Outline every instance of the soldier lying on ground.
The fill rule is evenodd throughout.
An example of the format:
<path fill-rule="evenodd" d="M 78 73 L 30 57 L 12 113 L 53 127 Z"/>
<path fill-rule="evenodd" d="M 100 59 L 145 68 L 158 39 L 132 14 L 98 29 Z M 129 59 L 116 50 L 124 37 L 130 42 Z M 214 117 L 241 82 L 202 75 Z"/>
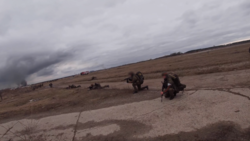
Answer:
<path fill-rule="evenodd" d="M 78 88 L 82 86 L 78 85 L 79 86 L 72 85 L 68 85 L 70 86 L 66 87 L 66 89 Z"/>
<path fill-rule="evenodd" d="M 108 89 L 109 87 L 109 85 L 106 85 L 102 87 L 99 83 L 94 83 L 96 84 L 91 84 L 88 88 L 90 89 L 88 90 L 98 89 L 102 89 L 107 87 Z"/>
<path fill-rule="evenodd" d="M 51 89 L 53 86 L 53 84 L 51 83 L 49 85 Z"/>
<path fill-rule="evenodd" d="M 93 80 L 98 79 L 96 77 L 92 77 L 91 80 Z"/>
<path fill-rule="evenodd" d="M 186 85 L 180 83 L 180 81 L 178 75 L 171 73 L 162 73 L 163 79 L 164 77 L 164 82 L 162 84 L 162 93 L 161 91 L 162 97 L 164 93 L 166 98 L 169 97 L 171 101 L 174 97 L 175 97 L 178 92 L 179 94 L 179 91 L 184 91 L 184 88 L 186 88 Z"/>
<path fill-rule="evenodd" d="M 148 86 L 141 87 L 142 83 L 143 85 L 143 80 L 140 80 L 139 76 L 135 74 L 133 73 L 135 72 L 130 72 L 128 73 L 129 77 L 127 80 L 127 83 L 132 83 L 132 85 L 134 89 L 134 94 L 138 92 L 139 91 L 146 89 L 148 90 Z"/>
<path fill-rule="evenodd" d="M 42 84 L 36 85 L 32 87 L 33 90 L 43 87 L 43 82 Z"/>

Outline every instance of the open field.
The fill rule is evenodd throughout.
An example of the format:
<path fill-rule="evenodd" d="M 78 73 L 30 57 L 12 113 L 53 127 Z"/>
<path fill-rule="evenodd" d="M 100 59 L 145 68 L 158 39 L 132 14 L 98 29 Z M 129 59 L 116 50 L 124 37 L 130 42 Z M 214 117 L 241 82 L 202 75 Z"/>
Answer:
<path fill-rule="evenodd" d="M 40 136 L 41 141 L 52 139 L 77 140 L 122 140 L 136 141 L 153 140 L 223 140 L 250 140 L 250 55 L 248 51 L 250 44 L 244 44 L 231 47 L 202 52 L 152 60 L 95 72 L 84 76 L 77 76 L 63 79 L 53 82 L 54 88 L 49 88 L 48 83 L 44 83 L 44 87 L 34 90 L 27 88 L 5 91 L 3 95 L 3 100 L 0 104 L 0 141 L 6 141 L 11 138 L 15 140 L 25 141 L 32 136 L 34 140 L 38 140 L 36 137 Z M 186 91 L 177 95 L 175 99 L 171 101 L 165 99 L 160 103 L 161 73 L 171 71 L 179 74 L 182 82 L 187 85 Z M 126 77 L 129 71 L 140 71 L 144 73 L 146 80 L 144 84 L 149 85 L 149 89 L 134 95 L 132 95 L 132 85 L 120 81 Z M 87 87 L 91 84 L 96 82 L 101 83 L 101 85 L 111 85 L 108 89 L 88 91 Z M 64 89 L 70 84 L 81 85 L 81 88 L 73 89 Z M 23 126 L 31 123 L 32 120 L 32 132 L 27 131 L 28 126 Z M 90 81 L 92 76 L 97 77 L 97 80 Z M 41 140 L 41 135 L 46 135 Z"/>

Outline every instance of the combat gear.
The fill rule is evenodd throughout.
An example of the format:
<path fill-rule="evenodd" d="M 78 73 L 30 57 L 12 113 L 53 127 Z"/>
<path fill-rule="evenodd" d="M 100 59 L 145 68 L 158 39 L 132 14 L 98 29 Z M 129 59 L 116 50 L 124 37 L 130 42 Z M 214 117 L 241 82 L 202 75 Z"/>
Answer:
<path fill-rule="evenodd" d="M 138 72 L 135 74 L 132 72 L 127 73 L 130 75 L 130 78 L 126 79 L 127 81 L 127 83 L 132 83 L 132 85 L 134 89 L 134 93 L 136 93 L 141 90 L 148 89 L 148 86 L 141 87 L 142 83 L 143 85 L 144 79 L 144 78 L 141 72 Z"/>
<path fill-rule="evenodd" d="M 128 83 L 133 80 L 131 78 L 131 77 L 127 78 L 126 78 L 121 81 L 125 81 L 125 79 L 127 83 Z"/>
<path fill-rule="evenodd" d="M 167 98 L 169 97 L 171 101 L 174 97 L 175 97 L 178 92 L 179 94 L 179 91 L 184 91 L 184 88 L 186 88 L 186 85 L 180 83 L 180 81 L 178 75 L 171 73 L 163 73 L 162 76 L 165 76 L 164 81 L 163 83 L 162 81 L 162 91 L 161 96 L 162 98 L 165 93 L 165 97 Z"/>
<path fill-rule="evenodd" d="M 141 84 L 145 83 L 144 82 L 144 77 L 142 73 L 141 72 L 137 72 L 136 74 L 139 78 Z"/>

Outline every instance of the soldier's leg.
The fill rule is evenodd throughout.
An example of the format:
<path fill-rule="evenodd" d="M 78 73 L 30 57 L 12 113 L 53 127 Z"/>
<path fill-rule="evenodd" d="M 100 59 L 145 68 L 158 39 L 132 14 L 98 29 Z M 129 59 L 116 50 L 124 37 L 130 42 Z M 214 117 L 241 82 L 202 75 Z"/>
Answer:
<path fill-rule="evenodd" d="M 165 92 L 167 88 L 164 88 L 163 90 L 165 97 L 166 98 L 170 97 L 169 93 L 167 92 Z"/>
<path fill-rule="evenodd" d="M 171 100 L 175 97 L 174 90 L 175 89 L 171 88 L 168 90 L 170 100 Z"/>
<path fill-rule="evenodd" d="M 132 84 L 132 85 L 134 89 L 134 93 L 137 93 L 138 91 L 136 87 L 138 86 L 136 84 Z"/>
<path fill-rule="evenodd" d="M 138 84 L 137 86 L 139 90 L 149 89 L 148 88 L 148 86 L 141 87 L 141 84 Z"/>

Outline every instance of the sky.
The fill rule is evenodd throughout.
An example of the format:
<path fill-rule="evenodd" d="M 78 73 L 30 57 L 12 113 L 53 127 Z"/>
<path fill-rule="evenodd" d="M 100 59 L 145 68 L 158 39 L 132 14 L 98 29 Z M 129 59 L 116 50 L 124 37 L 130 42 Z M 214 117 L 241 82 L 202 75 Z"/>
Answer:
<path fill-rule="evenodd" d="M 0 88 L 10 87 L 19 83 L 23 80 L 27 80 L 28 84 L 58 78 L 75 74 L 85 71 L 102 69 L 121 65 L 155 58 L 177 52 L 185 52 L 189 50 L 223 44 L 250 38 L 250 0 L 139 0 L 73 0 L 75 1 L 64 0 L 0 0 Z"/>

